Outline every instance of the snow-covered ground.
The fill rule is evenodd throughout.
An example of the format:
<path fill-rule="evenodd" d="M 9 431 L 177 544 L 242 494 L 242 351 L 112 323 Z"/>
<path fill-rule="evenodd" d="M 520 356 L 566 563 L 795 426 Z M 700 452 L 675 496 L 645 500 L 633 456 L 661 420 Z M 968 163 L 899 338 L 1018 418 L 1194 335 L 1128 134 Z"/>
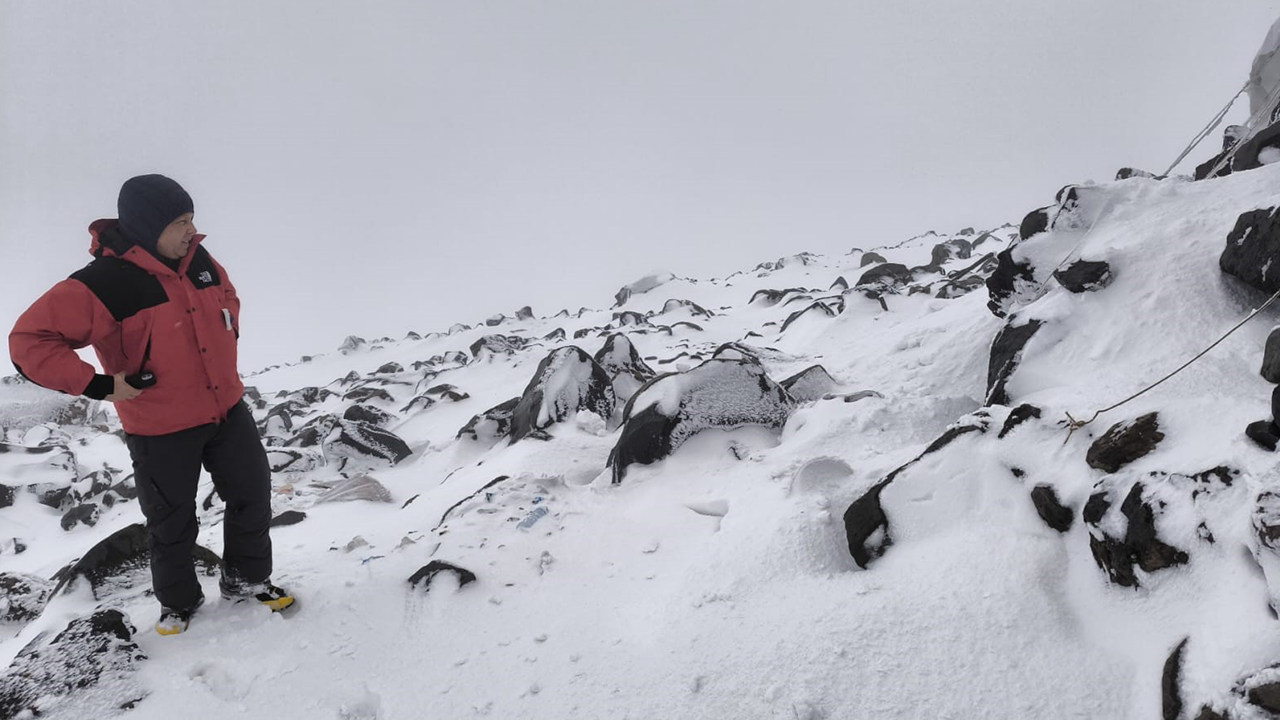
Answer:
<path fill-rule="evenodd" d="M 1075 227 L 1067 222 L 1016 247 L 1015 255 L 1050 270 L 1066 258 L 1108 262 L 1115 278 L 1102 290 L 1073 294 L 1051 280 L 1018 296 L 1016 322 L 1041 321 L 1006 386 L 1011 402 L 986 408 L 990 346 L 1006 322 L 989 311 L 987 289 L 942 290 L 1017 238 L 1016 228 L 922 237 L 838 256 L 800 254 L 715 279 L 645 278 L 618 299 L 584 299 L 600 309 L 499 320 L 421 337 L 360 343 L 248 376 L 262 401 L 254 410 L 274 448 L 321 414 L 344 415 L 353 389 L 368 388 L 366 405 L 389 414 L 382 428 L 404 440 L 413 454 L 396 464 L 360 457 L 342 460 L 335 445 L 292 447 L 303 471 L 275 473 L 275 511 L 305 511 L 305 521 L 273 530 L 277 581 L 300 596 L 300 609 L 288 617 L 219 601 L 214 576 L 204 580 L 210 601 L 183 635 L 162 638 L 151 629 L 157 610 L 143 583 L 95 600 L 85 580 L 54 596 L 35 621 L 0 624 L 0 666 L 35 638 L 106 605 L 130 616 L 145 661 L 103 699 L 74 694 L 48 706 L 54 716 L 77 717 L 145 695 L 129 717 L 416 718 L 1146 718 L 1160 716 L 1165 659 L 1188 636 L 1177 692 L 1189 718 L 1207 703 L 1246 719 L 1262 712 L 1229 692 L 1237 682 L 1280 659 L 1280 626 L 1271 613 L 1251 522 L 1254 497 L 1274 483 L 1274 459 L 1242 434 L 1247 423 L 1268 417 L 1271 386 L 1257 374 L 1274 312 L 1257 319 L 1175 379 L 1067 437 L 1065 412 L 1081 418 L 1144 387 L 1209 344 L 1259 302 L 1217 268 L 1226 237 L 1242 212 L 1276 204 L 1280 167 L 1266 168 L 1205 183 L 1132 179 L 1094 187 Z M 622 433 L 624 391 L 609 419 L 581 411 L 516 442 L 457 436 L 473 417 L 524 393 L 544 356 L 570 344 L 594 356 L 613 332 L 623 332 L 656 373 L 692 371 L 725 343 L 742 342 L 777 383 L 819 363 L 840 384 L 821 398 L 796 404 L 783 428 L 704 429 L 657 463 L 631 465 L 618 485 L 607 462 Z M 0 414 L 9 444 L 66 446 L 66 452 L 0 454 L 0 483 L 19 488 L 13 506 L 0 509 L 0 572 L 49 577 L 108 535 L 142 519 L 135 501 L 105 507 L 95 525 L 59 526 L 63 514 L 20 486 L 71 483 L 90 499 L 88 474 L 107 466 L 123 481 L 131 465 L 110 408 L 89 406 L 82 418 L 43 423 L 61 409 L 56 397 L 20 383 L 0 387 Z M 1139 576 L 1139 588 L 1112 585 L 1094 559 L 1081 508 L 1101 488 L 1127 489 L 1142 477 L 1164 503 L 1156 522 L 1162 540 L 1188 553 L 1190 562 Z M 898 474 L 880 493 L 892 544 L 864 570 L 852 558 L 842 517 L 848 506 L 952 427 L 988 426 L 963 435 Z M 1154 451 L 1109 476 L 1085 463 L 1088 448 L 1111 424 L 1156 411 L 1165 438 Z M 364 473 L 389 490 L 392 501 L 317 502 L 329 485 Z M 1069 531 L 1056 532 L 1038 515 L 1028 493 L 1047 484 L 1075 515 Z M 881 264 L 870 253 L 912 269 L 909 282 L 880 284 L 879 300 L 854 285 Z M 462 587 L 450 572 L 412 587 L 407 578 L 435 559 L 467 569 L 477 578 Z M 1222 465 L 1237 471 L 1235 482 L 1193 495 L 1189 476 Z M 539 387 L 574 406 L 586 376 L 565 372 Z M 220 551 L 220 504 L 202 511 L 202 545 Z M 1033 403 L 1042 415 L 1000 434 L 1013 405 Z M 267 414 L 289 398 L 299 402 L 289 430 Z M 680 404 L 678 395 L 637 400 L 633 411 Z M 302 401 L 304 387 L 335 393 Z M 495 334 L 524 340 L 476 342 Z"/>

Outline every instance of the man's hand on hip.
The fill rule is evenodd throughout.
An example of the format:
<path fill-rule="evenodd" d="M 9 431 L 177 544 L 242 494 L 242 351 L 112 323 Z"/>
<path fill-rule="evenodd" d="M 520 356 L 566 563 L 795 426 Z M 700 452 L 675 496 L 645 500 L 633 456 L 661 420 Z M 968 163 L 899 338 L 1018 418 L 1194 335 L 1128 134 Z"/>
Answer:
<path fill-rule="evenodd" d="M 143 391 L 135 388 L 126 381 L 126 376 L 123 372 L 114 374 L 114 391 L 104 399 L 108 401 L 116 402 L 132 400 L 142 394 Z"/>

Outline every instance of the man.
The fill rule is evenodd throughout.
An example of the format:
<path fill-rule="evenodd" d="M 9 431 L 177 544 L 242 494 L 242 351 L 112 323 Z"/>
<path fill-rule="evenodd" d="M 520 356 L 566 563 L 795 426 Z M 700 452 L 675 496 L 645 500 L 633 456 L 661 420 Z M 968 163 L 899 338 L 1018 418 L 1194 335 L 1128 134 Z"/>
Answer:
<path fill-rule="evenodd" d="M 192 199 L 178 183 L 162 175 L 144 175 L 125 181 L 118 198 L 118 220 L 102 219 L 90 224 L 92 262 L 53 287 L 20 316 L 9 337 L 11 358 L 21 375 L 44 387 L 114 403 L 126 435 L 141 509 L 147 521 L 154 592 L 162 607 L 156 630 L 165 635 L 183 632 L 204 598 L 191 555 L 197 538 L 196 496 L 202 463 L 219 494 L 225 502 L 223 564 L 220 585 L 222 597 L 232 601 L 254 600 L 278 611 L 293 604 L 293 596 L 271 583 L 272 557 L 268 527 L 271 516 L 270 468 L 252 416 L 242 397 L 244 389 L 236 366 L 240 302 L 224 268 L 200 245 L 205 236 L 196 234 Z M 91 344 L 105 372 L 99 374 L 73 351 Z"/>

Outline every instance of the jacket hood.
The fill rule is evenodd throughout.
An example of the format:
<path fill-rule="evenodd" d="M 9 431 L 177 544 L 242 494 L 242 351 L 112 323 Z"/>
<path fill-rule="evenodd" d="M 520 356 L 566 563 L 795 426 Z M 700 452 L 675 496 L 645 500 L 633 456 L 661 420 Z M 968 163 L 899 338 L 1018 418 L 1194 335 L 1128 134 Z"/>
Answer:
<path fill-rule="evenodd" d="M 198 234 L 193 237 L 188 252 L 180 261 L 176 271 L 150 252 L 129 240 L 121 231 L 118 219 L 112 218 L 104 218 L 93 221 L 88 228 L 91 235 L 90 253 L 96 257 L 111 256 L 127 260 L 155 274 L 180 274 L 185 273 L 198 247 L 206 235 Z"/>

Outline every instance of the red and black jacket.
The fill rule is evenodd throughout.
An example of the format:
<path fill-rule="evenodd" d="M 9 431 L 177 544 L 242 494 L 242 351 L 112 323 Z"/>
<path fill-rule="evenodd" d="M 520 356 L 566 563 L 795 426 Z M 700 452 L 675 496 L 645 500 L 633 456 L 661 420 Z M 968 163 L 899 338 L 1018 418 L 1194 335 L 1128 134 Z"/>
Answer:
<path fill-rule="evenodd" d="M 114 404 L 127 434 L 159 436 L 224 419 L 245 391 L 236 366 L 240 302 L 224 268 L 199 244 L 205 236 L 196 234 L 176 269 L 122 237 L 115 219 L 102 219 L 90 224 L 92 262 L 49 290 L 19 317 L 9 337 L 10 356 L 20 373 L 39 385 L 70 394 L 102 399 L 114 390 L 114 373 L 135 374 L 145 369 L 156 374 L 156 384 L 134 399 Z M 91 345 L 103 367 L 101 375 L 73 351 Z"/>

